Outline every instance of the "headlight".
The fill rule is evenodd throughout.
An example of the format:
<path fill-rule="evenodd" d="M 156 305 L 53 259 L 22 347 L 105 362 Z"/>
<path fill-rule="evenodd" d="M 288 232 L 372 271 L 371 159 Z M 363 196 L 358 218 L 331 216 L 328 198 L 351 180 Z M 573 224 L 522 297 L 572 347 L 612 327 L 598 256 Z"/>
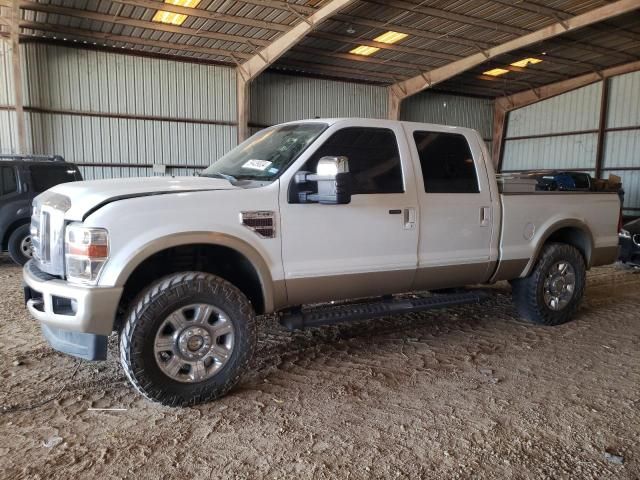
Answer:
<path fill-rule="evenodd" d="M 631 238 L 631 235 L 629 231 L 622 229 L 621 229 L 619 233 L 619 237 L 624 238 Z"/>
<path fill-rule="evenodd" d="M 65 234 L 65 267 L 67 279 L 71 282 L 95 284 L 102 269 L 109 256 L 108 233 L 105 229 L 84 227 L 80 224 L 71 224 L 67 226 Z"/>

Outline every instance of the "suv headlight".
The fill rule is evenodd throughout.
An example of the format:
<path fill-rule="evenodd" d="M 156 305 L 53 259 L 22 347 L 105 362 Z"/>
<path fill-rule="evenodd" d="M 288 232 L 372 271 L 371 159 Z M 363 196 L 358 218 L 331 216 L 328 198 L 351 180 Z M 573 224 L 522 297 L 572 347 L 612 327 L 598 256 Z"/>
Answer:
<path fill-rule="evenodd" d="M 68 281 L 76 283 L 95 284 L 101 271 L 109 256 L 108 234 L 107 230 L 100 228 L 93 228 L 85 227 L 80 224 L 71 224 L 67 226 L 65 234 L 65 270 Z"/>

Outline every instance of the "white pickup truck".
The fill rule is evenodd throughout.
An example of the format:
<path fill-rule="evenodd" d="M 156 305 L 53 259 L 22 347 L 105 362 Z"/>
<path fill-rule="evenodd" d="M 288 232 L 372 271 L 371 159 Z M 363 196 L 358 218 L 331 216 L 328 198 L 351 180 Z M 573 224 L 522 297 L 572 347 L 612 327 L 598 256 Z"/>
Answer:
<path fill-rule="evenodd" d="M 501 193 L 485 144 L 477 132 L 469 129 L 418 123 L 362 119 L 317 119 L 287 123 L 260 131 L 195 177 L 154 177 L 81 182 L 59 185 L 35 198 L 31 228 L 34 256 L 24 267 L 26 305 L 50 343 L 60 351 L 91 360 L 106 359 L 108 334 L 119 332 L 121 365 L 135 388 L 147 398 L 169 405 L 188 405 L 221 397 L 235 384 L 247 367 L 256 343 L 257 316 L 276 312 L 286 327 L 297 328 L 479 301 L 481 297 L 475 290 L 393 297 L 406 292 L 425 292 L 510 279 L 514 301 L 521 315 L 532 322 L 555 325 L 571 319 L 584 293 L 586 268 L 613 262 L 617 258 L 620 202 L 616 193 L 562 192 Z"/>

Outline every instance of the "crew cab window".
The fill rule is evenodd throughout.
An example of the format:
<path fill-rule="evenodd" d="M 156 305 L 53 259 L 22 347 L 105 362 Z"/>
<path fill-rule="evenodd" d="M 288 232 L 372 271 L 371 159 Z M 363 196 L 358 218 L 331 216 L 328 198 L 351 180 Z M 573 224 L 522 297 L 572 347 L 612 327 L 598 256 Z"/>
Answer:
<path fill-rule="evenodd" d="M 315 172 L 319 159 L 326 156 L 344 156 L 348 158 L 352 187 L 352 194 L 374 194 L 403 193 L 404 189 L 400 157 L 396 137 L 392 130 L 383 128 L 349 127 L 340 130 L 333 134 L 313 155 L 302 170 Z"/>
<path fill-rule="evenodd" d="M 415 131 L 413 135 L 416 145 L 420 160 L 425 189 L 426 193 L 479 193 L 477 175 L 473 158 L 467 140 L 463 135 L 450 133 L 421 131 Z"/>
<path fill-rule="evenodd" d="M 1 178 L 0 187 L 0 194 L 4 195 L 16 192 L 17 190 L 17 183 L 15 169 L 12 167 L 2 166 L 4 167 L 0 167 L 0 174 Z"/>
<path fill-rule="evenodd" d="M 30 167 L 31 178 L 33 186 L 33 190 L 36 192 L 42 192 L 59 184 L 74 181 L 76 178 L 76 171 L 73 167 L 60 165 L 34 165 Z"/>

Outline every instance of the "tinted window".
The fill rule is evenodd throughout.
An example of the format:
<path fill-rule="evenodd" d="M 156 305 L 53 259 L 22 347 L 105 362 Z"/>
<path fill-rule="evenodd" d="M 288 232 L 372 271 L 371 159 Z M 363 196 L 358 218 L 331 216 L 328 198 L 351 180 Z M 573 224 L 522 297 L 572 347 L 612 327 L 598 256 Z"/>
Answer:
<path fill-rule="evenodd" d="M 472 155 L 466 139 L 463 135 L 450 133 L 417 131 L 413 134 L 420 160 L 426 193 L 479 193 L 476 171 Z"/>
<path fill-rule="evenodd" d="M 14 167 L 0 167 L 1 180 L 0 193 L 4 195 L 7 194 L 12 193 L 17 191 L 17 183 L 15 171 Z"/>
<path fill-rule="evenodd" d="M 34 192 L 42 192 L 52 187 L 61 183 L 71 182 L 75 180 L 76 171 L 72 166 L 52 165 L 32 165 L 30 169 Z"/>
<path fill-rule="evenodd" d="M 400 158 L 395 134 L 390 129 L 355 127 L 340 130 L 333 134 L 315 153 L 302 170 L 314 172 L 319 159 L 325 156 L 344 156 L 348 158 L 351 177 L 353 194 L 402 193 L 404 191 Z"/>

